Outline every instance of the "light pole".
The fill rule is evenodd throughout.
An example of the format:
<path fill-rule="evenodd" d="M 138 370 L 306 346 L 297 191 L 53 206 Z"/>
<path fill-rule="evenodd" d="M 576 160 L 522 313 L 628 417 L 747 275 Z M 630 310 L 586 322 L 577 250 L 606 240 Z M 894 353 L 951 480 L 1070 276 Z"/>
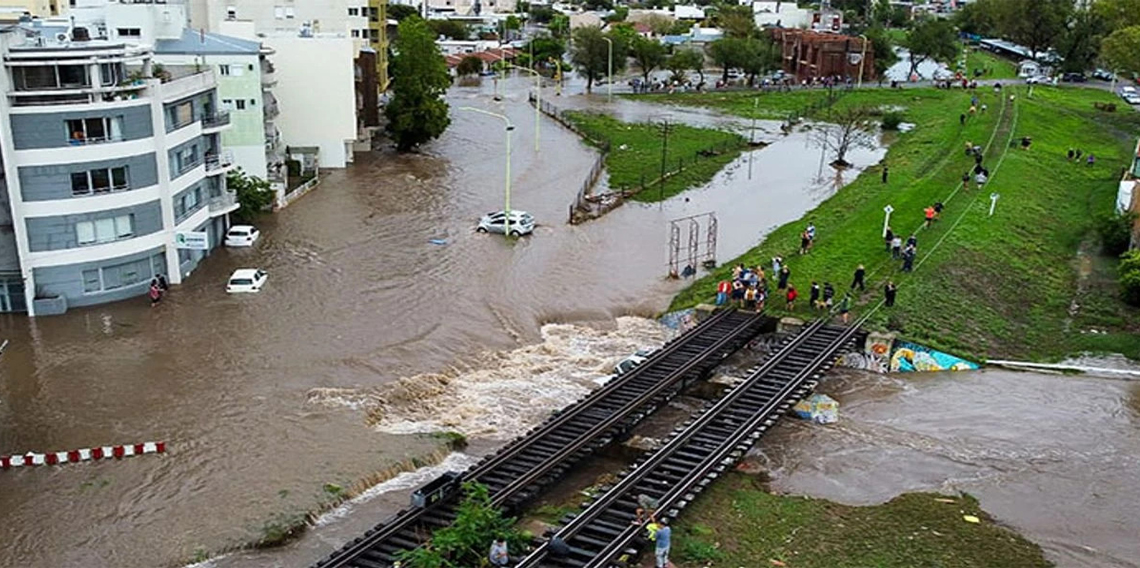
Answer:
<path fill-rule="evenodd" d="M 612 87 L 613 83 L 612 79 L 613 67 L 613 43 L 611 39 L 607 37 L 602 37 L 608 44 L 608 57 L 607 90 L 608 88 L 607 102 L 612 104 Z"/>
<path fill-rule="evenodd" d="M 541 75 L 538 71 L 521 67 L 513 64 L 508 64 L 510 67 L 531 73 L 535 78 L 536 101 L 535 110 L 535 151 L 539 153 L 540 145 L 540 128 L 541 86 Z"/>
<path fill-rule="evenodd" d="M 505 171 L 505 235 L 510 236 L 510 200 L 511 178 L 510 168 L 511 148 L 511 133 L 514 127 L 507 116 L 500 114 L 473 107 L 465 106 L 460 108 L 460 110 L 475 112 L 498 118 L 504 121 L 505 125 L 505 156 L 506 160 Z"/>
<path fill-rule="evenodd" d="M 868 40 L 866 36 L 861 34 L 859 37 L 863 40 L 862 45 L 862 51 L 860 59 L 859 71 L 858 84 L 858 88 L 861 88 L 862 84 L 867 46 Z"/>

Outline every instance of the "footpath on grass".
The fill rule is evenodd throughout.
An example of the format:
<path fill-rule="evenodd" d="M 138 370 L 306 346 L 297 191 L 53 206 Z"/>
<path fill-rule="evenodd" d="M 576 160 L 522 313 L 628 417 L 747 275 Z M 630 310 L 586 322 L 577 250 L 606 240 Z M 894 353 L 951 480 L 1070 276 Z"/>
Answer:
<path fill-rule="evenodd" d="M 770 268 L 772 256 L 782 256 L 791 271 L 791 282 L 805 299 L 811 282 L 830 283 L 841 293 L 849 290 L 857 265 L 867 266 L 867 289 L 853 297 L 853 316 L 872 312 L 869 327 L 894 330 L 907 339 L 974 359 L 999 358 L 1054 359 L 1082 351 L 1105 351 L 1140 357 L 1140 313 L 1124 305 L 1106 274 L 1081 274 L 1077 269 L 1077 251 L 1094 231 L 1093 219 L 1110 209 L 1121 166 L 1128 162 L 1139 122 L 1134 113 L 1108 113 L 1094 109 L 1094 102 L 1112 102 L 1112 94 L 1089 89 L 1036 88 L 1031 99 L 1023 88 L 1004 88 L 1000 94 L 990 87 L 972 91 L 931 89 L 865 90 L 848 93 L 836 106 L 861 105 L 883 110 L 900 110 L 915 129 L 899 135 L 881 166 L 872 168 L 803 218 L 772 231 L 758 246 L 700 279 L 674 299 L 673 310 L 713 300 L 717 281 L 727 279 L 734 264 Z M 650 98 L 672 103 L 714 107 L 744 116 L 795 107 L 819 93 L 796 91 L 761 95 L 760 110 L 752 111 L 755 94 L 707 93 Z M 892 261 L 882 239 L 883 207 L 893 206 L 891 225 L 905 239 L 913 233 L 918 241 L 914 273 L 901 273 L 901 262 Z M 983 163 L 991 175 L 983 189 L 961 187 L 963 177 L 975 164 L 965 151 L 966 143 L 985 146 Z M 774 291 L 768 310 L 805 317 L 820 316 L 802 301 L 789 313 Z M 810 254 L 798 255 L 800 234 L 810 221 L 818 234 Z M 881 307 L 882 287 L 889 278 L 899 286 L 896 306 Z M 924 208 L 942 201 L 941 220 L 922 230 Z M 989 108 L 961 123 L 974 95 Z M 1095 156 L 1094 164 L 1067 160 L 1070 147 Z M 993 217 L 989 215 L 990 193 L 1000 194 Z M 1096 270 L 1114 271 L 1114 259 L 1105 259 Z M 1031 137 L 1029 149 L 1019 147 L 1022 137 Z M 887 182 L 882 183 L 882 166 L 890 167 Z"/>

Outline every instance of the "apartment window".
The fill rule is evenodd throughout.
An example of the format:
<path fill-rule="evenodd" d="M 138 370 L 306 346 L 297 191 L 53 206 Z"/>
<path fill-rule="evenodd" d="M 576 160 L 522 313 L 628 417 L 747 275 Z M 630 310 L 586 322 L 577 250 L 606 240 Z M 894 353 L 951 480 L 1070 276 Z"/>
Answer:
<path fill-rule="evenodd" d="M 227 19 L 232 20 L 237 19 L 237 15 L 236 6 L 227 6 L 226 11 Z"/>
<path fill-rule="evenodd" d="M 138 38 L 141 37 L 141 28 L 117 28 L 117 35 L 120 37 Z"/>
<path fill-rule="evenodd" d="M 116 116 L 65 120 L 66 137 L 71 145 L 78 145 L 122 140 L 121 125 L 122 118 Z"/>
<path fill-rule="evenodd" d="M 275 19 L 285 19 L 285 8 L 282 6 L 275 6 Z"/>
<path fill-rule="evenodd" d="M 129 189 L 128 166 L 120 166 L 111 168 L 103 168 L 81 172 L 75 172 L 71 174 L 71 183 L 73 196 L 80 196 L 105 193 L 121 190 Z"/>
<path fill-rule="evenodd" d="M 369 29 L 369 36 L 372 41 L 378 41 L 379 39 L 379 30 L 375 29 L 371 29 L 370 31 Z"/>
<path fill-rule="evenodd" d="M 102 284 L 100 276 L 100 272 L 97 268 L 90 270 L 85 270 L 82 272 L 82 276 L 84 287 L 84 293 L 90 293 L 102 291 Z"/>
<path fill-rule="evenodd" d="M 360 30 L 353 29 L 352 31 L 351 29 L 351 37 L 356 38 L 362 37 L 360 35 Z"/>
<path fill-rule="evenodd" d="M 174 204 L 175 216 L 176 222 L 180 222 L 188 216 L 192 212 L 196 211 L 201 201 L 201 188 L 196 188 L 192 190 L 184 192 Z"/>
<path fill-rule="evenodd" d="M 246 101 L 243 99 L 236 99 L 234 102 L 235 106 L 237 110 L 245 110 L 246 106 Z"/>
<path fill-rule="evenodd" d="M 231 99 L 221 99 L 221 105 L 224 110 L 229 111 L 233 110 L 234 106 L 234 101 Z"/>
<path fill-rule="evenodd" d="M 182 174 L 199 165 L 200 163 L 197 146 L 191 146 L 178 151 L 175 156 L 175 160 L 178 174 Z"/>
<path fill-rule="evenodd" d="M 348 10 L 348 15 L 351 16 L 356 16 L 360 15 L 360 9 L 356 7 L 349 7 Z"/>
<path fill-rule="evenodd" d="M 285 16 L 287 19 L 291 19 L 295 18 L 295 11 L 294 7 L 290 6 L 286 6 L 288 7 L 285 7 Z"/>
<path fill-rule="evenodd" d="M 77 240 L 79 245 L 88 245 L 105 243 L 132 237 L 133 233 L 133 215 L 122 215 L 116 217 L 76 223 Z"/>
<path fill-rule="evenodd" d="M 116 85 L 126 79 L 122 65 L 115 63 L 104 63 L 100 65 L 101 84 L 107 86 Z"/>
<path fill-rule="evenodd" d="M 251 107 L 255 107 L 257 103 L 256 104 L 256 99 L 250 99 L 249 102 L 249 106 Z"/>
<path fill-rule="evenodd" d="M 149 281 L 153 276 L 150 258 L 101 268 L 102 284 L 102 290 L 112 290 L 143 282 Z"/>
<path fill-rule="evenodd" d="M 228 65 L 219 65 L 219 74 L 222 76 L 230 76 L 230 66 Z"/>

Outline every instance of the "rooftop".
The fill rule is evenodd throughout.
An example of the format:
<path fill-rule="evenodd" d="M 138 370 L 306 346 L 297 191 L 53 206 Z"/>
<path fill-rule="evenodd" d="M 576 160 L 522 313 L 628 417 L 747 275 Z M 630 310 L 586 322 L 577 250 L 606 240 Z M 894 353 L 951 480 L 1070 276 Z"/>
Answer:
<path fill-rule="evenodd" d="M 224 54 L 239 55 L 258 55 L 262 48 L 261 43 L 253 41 L 207 32 L 184 29 L 181 39 L 161 39 L 156 41 L 155 52 L 161 54 L 185 54 L 218 55 Z"/>

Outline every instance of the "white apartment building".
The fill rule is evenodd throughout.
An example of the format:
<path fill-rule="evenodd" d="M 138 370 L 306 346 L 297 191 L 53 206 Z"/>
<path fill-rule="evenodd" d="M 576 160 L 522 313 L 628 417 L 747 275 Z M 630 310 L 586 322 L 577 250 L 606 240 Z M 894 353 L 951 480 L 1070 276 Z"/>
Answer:
<path fill-rule="evenodd" d="M 66 21 L 39 21 L 0 31 L 0 52 L 5 70 L 0 75 L 0 156 L 4 159 L 0 211 L 0 311 L 26 311 L 31 315 L 59 314 L 71 306 L 93 305 L 146 294 L 151 278 L 162 274 L 173 284 L 180 283 L 223 238 L 230 213 L 238 207 L 233 194 L 225 186 L 225 174 L 235 167 L 229 154 L 222 149 L 221 133 L 229 127 L 229 116 L 221 112 L 213 68 L 168 66 L 157 74 L 151 47 L 91 38 L 86 29 L 74 28 Z M 196 248 L 186 239 L 205 233 L 204 248 Z"/>
<path fill-rule="evenodd" d="M 349 36 L 352 29 L 368 28 L 367 20 L 358 9 L 356 17 L 349 17 L 349 7 L 368 6 L 367 0 L 187 0 L 191 17 L 191 25 L 196 29 L 219 31 L 219 22 L 227 20 L 245 20 L 252 21 L 258 33 L 266 35 L 282 34 L 297 35 L 323 34 L 328 33 Z"/>

